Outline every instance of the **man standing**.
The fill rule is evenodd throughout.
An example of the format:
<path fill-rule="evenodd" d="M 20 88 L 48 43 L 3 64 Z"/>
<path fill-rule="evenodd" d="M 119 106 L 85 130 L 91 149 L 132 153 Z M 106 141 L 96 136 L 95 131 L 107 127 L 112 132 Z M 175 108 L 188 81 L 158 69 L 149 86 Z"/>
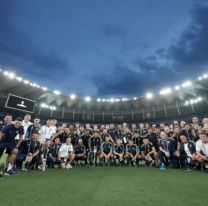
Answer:
<path fill-rule="evenodd" d="M 45 143 L 46 139 L 50 139 L 50 141 L 55 133 L 54 132 L 54 128 L 50 125 L 52 124 L 52 120 L 48 119 L 50 120 L 47 120 L 46 125 L 42 126 L 40 130 L 40 143 L 43 144 Z"/>

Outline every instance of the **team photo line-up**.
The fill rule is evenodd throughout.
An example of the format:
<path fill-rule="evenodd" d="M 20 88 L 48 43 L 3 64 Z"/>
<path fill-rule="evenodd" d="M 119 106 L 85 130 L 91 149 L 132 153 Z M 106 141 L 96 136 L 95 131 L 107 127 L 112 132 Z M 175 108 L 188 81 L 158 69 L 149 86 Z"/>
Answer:
<path fill-rule="evenodd" d="M 107 166 L 133 166 L 138 167 L 142 165 L 159 168 L 164 171 L 167 168 L 181 168 L 188 172 L 194 169 L 208 172 L 208 118 L 204 118 L 201 122 L 197 117 L 193 117 L 191 122 L 179 121 L 173 121 L 173 123 L 168 125 L 161 123 L 159 125 L 144 123 L 129 125 L 126 123 L 116 125 L 112 124 L 106 125 L 92 125 L 88 124 L 84 125 L 77 123 L 73 125 L 65 123 L 56 127 L 58 121 L 54 119 L 47 120 L 45 125 L 40 125 L 40 118 L 36 117 L 32 123 L 30 114 L 26 114 L 23 120 L 18 117 L 13 120 L 12 115 L 7 114 L 0 123 L 0 145 L 1 175 L 12 175 L 20 171 L 31 171 L 40 170 L 44 171 L 51 168 L 71 169 L 74 165 Z"/>

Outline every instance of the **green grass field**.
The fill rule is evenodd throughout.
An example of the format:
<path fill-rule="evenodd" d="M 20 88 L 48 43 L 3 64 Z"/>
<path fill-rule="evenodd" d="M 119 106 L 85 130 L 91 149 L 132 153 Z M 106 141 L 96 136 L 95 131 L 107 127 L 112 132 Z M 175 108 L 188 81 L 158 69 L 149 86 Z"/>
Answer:
<path fill-rule="evenodd" d="M 0 205 L 5 206 L 32 206 L 36 205 L 43 206 L 64 206 L 68 205 L 73 206 L 106 206 L 110 205 L 115 206 L 130 206 L 134 205 L 151 206 L 157 206 L 161 205 L 170 206 L 196 206 L 198 205 L 203 206 L 207 205 L 208 199 L 207 190 L 208 192 L 208 174 L 196 171 L 190 172 L 186 172 L 179 170 L 167 170 L 162 172 L 158 169 L 150 168 L 100 168 L 78 167 L 70 170 L 51 169 L 44 173 L 39 171 L 30 173 L 22 172 L 11 177 L 5 177 L 0 178 Z"/>

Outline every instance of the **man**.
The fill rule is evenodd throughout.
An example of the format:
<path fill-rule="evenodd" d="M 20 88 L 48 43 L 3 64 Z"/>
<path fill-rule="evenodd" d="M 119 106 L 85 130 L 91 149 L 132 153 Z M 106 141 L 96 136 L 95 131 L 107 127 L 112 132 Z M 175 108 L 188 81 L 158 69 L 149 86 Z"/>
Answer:
<path fill-rule="evenodd" d="M 58 152 L 60 148 L 61 144 L 60 145 L 60 140 L 58 137 L 53 140 L 55 142 L 50 146 L 49 155 L 49 161 L 48 159 L 49 167 L 51 168 L 58 167 L 59 164 L 60 166 L 60 161 L 58 159 Z"/>
<path fill-rule="evenodd" d="M 120 164 L 120 166 L 123 162 L 124 155 L 125 149 L 123 143 L 122 145 L 122 141 L 121 139 L 117 139 L 116 144 L 113 149 L 113 157 L 116 164 L 116 165 Z"/>
<path fill-rule="evenodd" d="M 190 142 L 189 138 L 184 135 L 182 135 L 180 136 L 181 142 L 180 147 L 176 154 L 179 159 L 181 165 L 184 169 L 186 171 L 191 171 L 191 167 L 192 168 L 195 166 L 196 162 L 196 149 L 195 145 L 191 140 Z"/>
<path fill-rule="evenodd" d="M 181 134 L 188 137 L 190 141 L 195 141 L 192 131 L 192 130 L 189 124 L 186 123 L 184 127 L 184 130 L 182 130 Z"/>
<path fill-rule="evenodd" d="M 73 153 L 74 149 L 73 151 L 73 146 L 71 142 L 71 138 L 69 136 L 66 141 L 66 143 L 62 144 L 59 150 L 58 155 L 58 160 L 61 161 L 61 165 L 60 165 L 62 169 L 67 168 L 67 169 L 71 169 L 72 168 L 71 164 L 75 157 L 75 154 Z"/>
<path fill-rule="evenodd" d="M 115 125 L 111 123 L 110 126 L 110 127 L 107 131 L 108 134 L 110 135 L 114 142 L 116 142 L 118 134 L 117 136 L 117 132 L 114 126 Z"/>
<path fill-rule="evenodd" d="M 133 139 L 133 135 L 130 131 L 126 124 L 127 123 L 122 123 L 127 126 L 124 127 L 124 133 L 123 131 L 122 137 L 124 145 L 127 145 L 128 141 Z"/>
<path fill-rule="evenodd" d="M 45 172 L 47 164 L 49 166 L 51 164 L 51 160 L 49 156 L 50 148 L 51 144 L 51 140 L 50 139 L 46 139 L 45 143 L 40 145 L 42 146 L 41 149 L 41 154 L 40 152 L 42 167 L 42 171 Z"/>
<path fill-rule="evenodd" d="M 111 142 L 110 141 L 110 137 L 108 136 L 105 137 L 105 141 L 106 142 L 102 143 L 101 148 L 101 152 L 100 157 L 99 157 L 101 165 L 105 160 L 106 165 L 107 164 L 110 165 L 111 161 L 113 158 L 113 146 Z"/>
<path fill-rule="evenodd" d="M 132 139 L 131 138 L 128 142 L 127 146 L 126 147 L 126 152 L 124 156 L 125 162 L 126 165 L 127 163 L 133 165 L 131 166 L 136 166 L 136 161 L 141 159 L 140 152 L 140 150 L 138 146 L 134 144 Z"/>
<path fill-rule="evenodd" d="M 166 133 L 163 130 L 160 134 L 160 137 L 161 139 L 159 143 L 159 158 L 161 163 L 160 168 L 161 170 L 165 170 L 168 165 L 169 159 L 172 168 L 177 168 L 177 160 L 175 154 L 176 151 L 173 140 L 168 138 Z"/>
<path fill-rule="evenodd" d="M 52 120 L 48 119 L 50 120 L 47 120 L 46 125 L 42 126 L 40 130 L 40 143 L 43 144 L 45 143 L 46 139 L 52 139 L 52 138 L 55 133 L 54 128 L 50 125 L 52 125 Z"/>
<path fill-rule="evenodd" d="M 33 133 L 39 133 L 40 127 L 40 118 L 36 117 L 34 120 L 34 123 L 30 125 L 27 129 L 26 133 L 25 134 L 25 139 L 28 139 L 32 137 Z"/>
<path fill-rule="evenodd" d="M 145 128 L 143 123 L 140 123 L 139 126 L 139 130 L 138 131 L 140 139 L 140 142 L 139 142 L 141 146 L 143 144 L 143 140 L 148 134 L 148 129 Z"/>
<path fill-rule="evenodd" d="M 101 147 L 102 140 L 98 132 L 99 131 L 94 132 L 94 135 L 91 136 L 88 143 L 89 147 L 89 152 L 88 157 L 90 165 L 92 166 L 92 165 L 97 163 L 97 157 L 99 156 Z"/>
<path fill-rule="evenodd" d="M 12 115 L 8 114 L 6 114 L 4 118 L 3 122 L 0 126 L 0 130 L 5 126 L 11 124 L 12 124 Z"/>
<path fill-rule="evenodd" d="M 144 160 L 146 162 L 147 166 L 151 167 L 154 162 L 153 159 L 157 162 L 155 163 L 159 162 L 156 160 L 158 160 L 158 156 L 156 151 L 153 145 L 151 144 L 153 143 L 150 143 L 148 138 L 146 137 L 144 137 L 143 142 L 144 143 L 141 147 L 141 156 L 142 160 Z"/>
<path fill-rule="evenodd" d="M 84 165 L 86 162 L 87 157 L 86 152 L 86 148 L 83 143 L 83 141 L 84 140 L 80 139 L 79 138 L 77 146 L 75 146 L 74 151 L 75 155 L 75 159 L 79 164 Z"/>
<path fill-rule="evenodd" d="M 54 135 L 54 139 L 57 138 L 58 138 L 60 139 L 60 143 L 66 143 L 66 139 L 69 137 L 70 137 L 71 134 L 70 129 L 69 127 L 64 128 L 63 126 L 61 127 L 60 127 L 59 131 Z"/>
<path fill-rule="evenodd" d="M 53 134 L 55 134 L 57 130 L 56 123 L 57 125 L 57 120 L 56 119 L 52 119 L 51 122 L 51 127 L 53 131 L 52 130 Z"/>
<path fill-rule="evenodd" d="M 24 116 L 24 120 L 22 121 L 22 125 L 24 128 L 24 134 L 26 134 L 27 130 L 30 125 L 32 125 L 32 122 L 30 121 L 31 119 L 31 115 L 29 114 L 27 114 Z"/>
<path fill-rule="evenodd" d="M 19 118 L 16 118 L 14 122 L 14 124 L 10 124 L 3 127 L 0 133 L 0 158 L 1 158 L 5 149 L 9 157 L 8 160 L 9 164 L 8 165 L 7 172 L 4 174 L 8 175 L 12 175 L 13 173 L 14 164 L 17 156 L 19 147 L 23 140 L 24 130 L 23 126 L 21 126 L 22 122 L 23 121 Z M 17 141 L 16 142 L 15 138 L 18 134 L 19 136 L 19 140 Z"/>
<path fill-rule="evenodd" d="M 197 161 L 205 168 L 206 173 L 207 171 L 208 173 L 208 137 L 206 133 L 201 133 L 200 136 L 200 138 L 196 143 Z"/>
<path fill-rule="evenodd" d="M 22 169 L 22 165 L 25 160 L 25 169 L 29 171 L 33 169 L 34 169 L 35 164 L 39 162 L 40 144 L 38 140 L 39 140 L 39 134 L 34 132 L 31 138 L 32 139 L 27 139 L 23 141 L 20 147 L 20 149 L 17 156 L 16 161 L 16 168 L 17 170 L 21 170 Z"/>

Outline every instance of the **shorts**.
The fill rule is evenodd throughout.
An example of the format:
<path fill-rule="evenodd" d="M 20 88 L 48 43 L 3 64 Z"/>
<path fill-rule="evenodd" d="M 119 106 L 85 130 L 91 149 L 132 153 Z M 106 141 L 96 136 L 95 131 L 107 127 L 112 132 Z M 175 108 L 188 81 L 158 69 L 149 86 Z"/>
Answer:
<path fill-rule="evenodd" d="M 6 149 L 6 153 L 10 155 L 13 149 L 16 147 L 17 143 L 16 141 L 12 141 L 14 142 L 6 143 L 0 143 L 0 158 L 3 154 L 5 149 Z"/>

